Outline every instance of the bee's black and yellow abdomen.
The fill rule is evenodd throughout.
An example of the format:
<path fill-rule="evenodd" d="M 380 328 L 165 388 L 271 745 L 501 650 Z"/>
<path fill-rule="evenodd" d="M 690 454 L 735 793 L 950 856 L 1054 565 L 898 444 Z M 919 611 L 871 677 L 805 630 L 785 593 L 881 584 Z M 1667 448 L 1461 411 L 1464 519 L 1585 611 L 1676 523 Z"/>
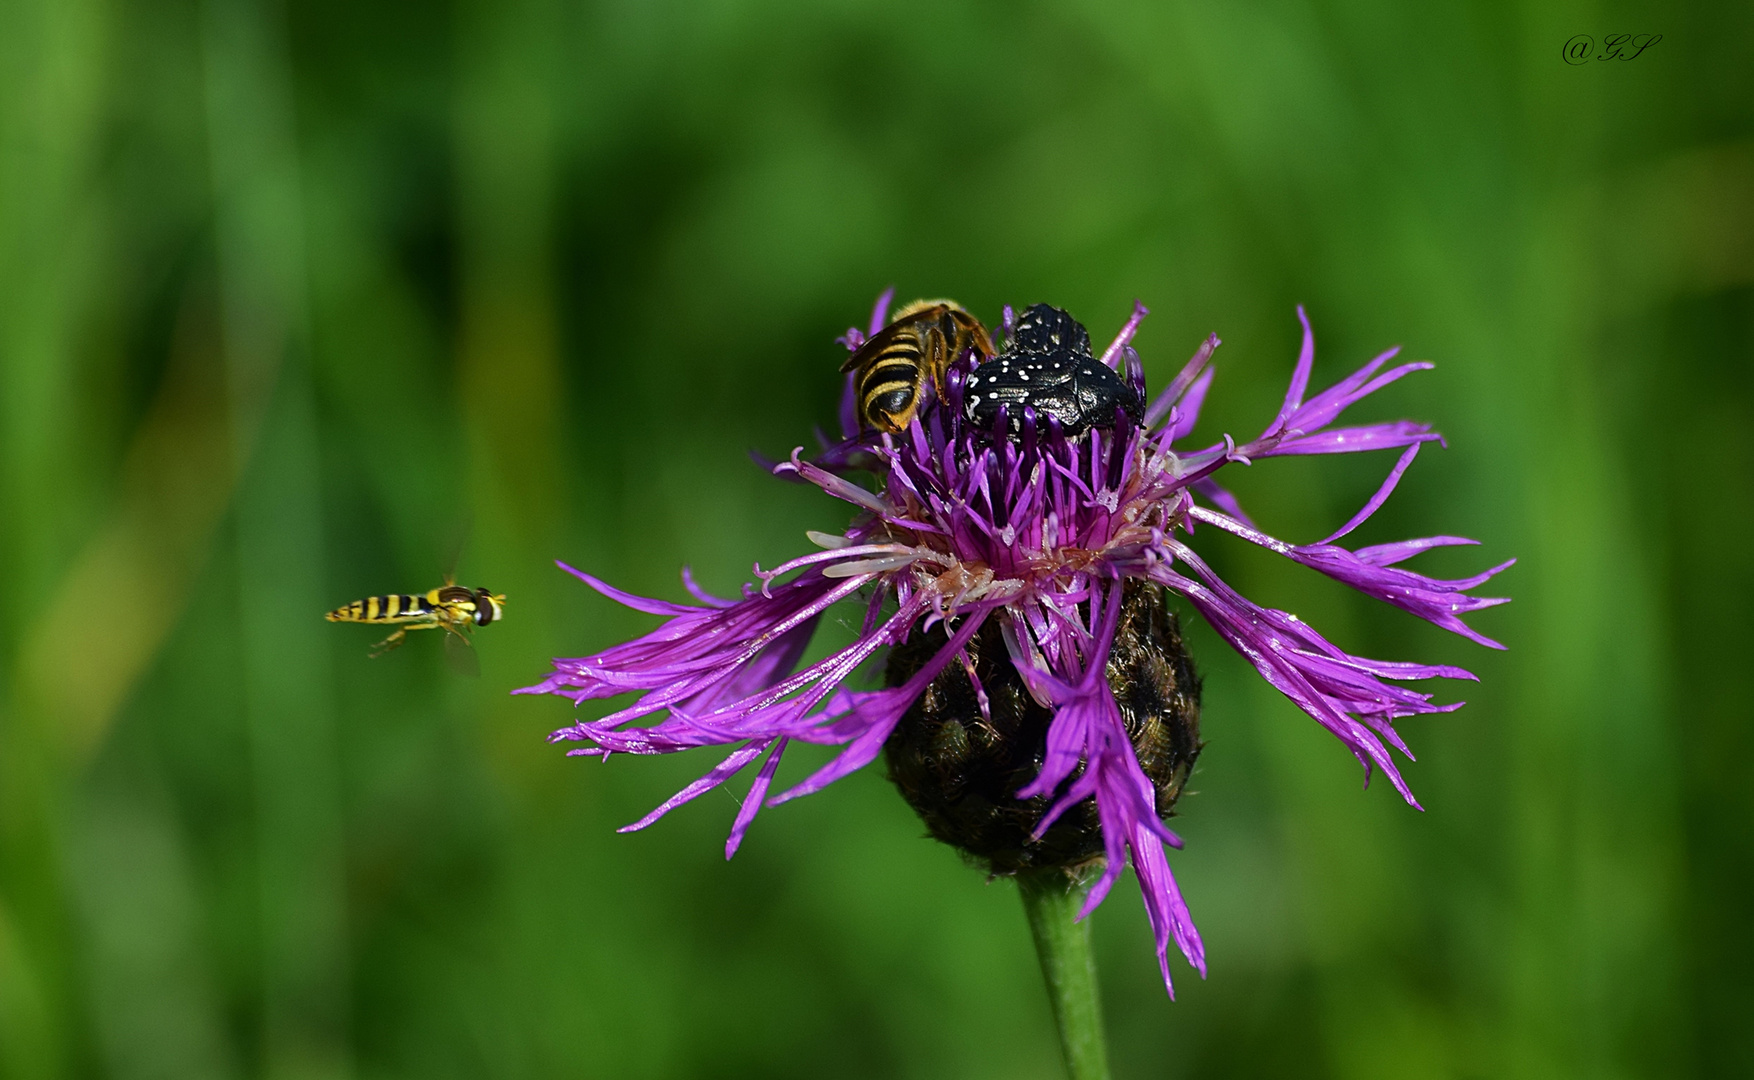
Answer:
<path fill-rule="evenodd" d="M 949 364 L 970 349 L 983 359 L 992 355 L 992 344 L 983 326 L 956 303 L 946 300 L 920 300 L 903 307 L 889 324 L 858 348 L 842 367 L 856 372 L 856 391 L 860 414 L 866 426 L 895 434 L 907 428 L 920 404 L 923 388 L 928 381 L 942 389 L 941 380 Z"/>
<path fill-rule="evenodd" d="M 897 342 L 873 360 L 870 366 L 861 373 L 859 389 L 863 414 L 867 423 L 880 428 L 894 428 L 896 419 L 910 414 L 925 377 L 921 352 L 911 339 Z"/>

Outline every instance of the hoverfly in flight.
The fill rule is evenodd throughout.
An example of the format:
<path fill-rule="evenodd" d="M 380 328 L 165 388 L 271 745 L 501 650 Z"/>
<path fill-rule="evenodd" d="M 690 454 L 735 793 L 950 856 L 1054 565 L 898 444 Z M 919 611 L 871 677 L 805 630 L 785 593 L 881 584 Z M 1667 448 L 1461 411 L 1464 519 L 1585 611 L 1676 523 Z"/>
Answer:
<path fill-rule="evenodd" d="M 471 589 L 455 585 L 447 576 L 446 584 L 423 595 L 393 594 L 367 597 L 330 611 L 324 617 L 330 622 L 352 622 L 396 626 L 391 634 L 372 648 L 369 655 L 380 656 L 401 644 L 408 631 L 437 628 L 446 630 L 447 653 L 453 664 L 472 674 L 478 666 L 468 648 L 474 627 L 487 625 L 502 618 L 506 597 L 483 588 Z"/>

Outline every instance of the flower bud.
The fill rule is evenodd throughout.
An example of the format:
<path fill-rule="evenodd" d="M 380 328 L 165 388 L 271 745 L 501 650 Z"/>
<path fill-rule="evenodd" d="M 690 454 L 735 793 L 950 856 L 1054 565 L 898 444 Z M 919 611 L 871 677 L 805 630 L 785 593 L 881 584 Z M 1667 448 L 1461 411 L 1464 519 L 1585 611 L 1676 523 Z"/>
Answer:
<path fill-rule="evenodd" d="M 1040 771 L 1053 711 L 1033 699 L 1011 661 L 996 617 L 988 620 L 966 649 L 989 704 L 984 716 L 975 686 L 961 663 L 950 663 L 908 710 L 884 746 L 890 777 L 936 839 L 956 847 L 992 875 L 1060 867 L 1078 873 L 1105 853 L 1095 799 L 1088 799 L 1066 811 L 1037 841 L 1031 837 L 1053 800 L 1046 795 L 1024 800 L 1016 796 Z M 1162 587 L 1135 580 L 1127 583 L 1116 636 L 1105 671 L 1138 761 L 1155 788 L 1157 812 L 1166 819 L 1183 789 L 1201 747 L 1198 729 L 1200 684 Z M 889 686 L 901 685 L 942 647 L 948 638 L 941 624 L 891 650 L 885 677 Z"/>

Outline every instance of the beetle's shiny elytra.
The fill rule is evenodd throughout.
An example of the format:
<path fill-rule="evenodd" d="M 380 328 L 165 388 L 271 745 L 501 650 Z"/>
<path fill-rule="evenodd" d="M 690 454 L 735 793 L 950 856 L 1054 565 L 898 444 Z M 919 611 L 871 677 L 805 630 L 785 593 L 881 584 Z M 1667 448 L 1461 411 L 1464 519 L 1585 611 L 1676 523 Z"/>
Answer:
<path fill-rule="evenodd" d="M 965 418 L 982 430 L 991 430 L 1001 408 L 1006 410 L 1010 435 L 1020 433 L 1025 408 L 1033 407 L 1039 425 L 1055 419 L 1068 439 L 1093 428 L 1112 428 L 1118 409 L 1137 422 L 1143 417 L 1144 404 L 1136 390 L 1093 354 L 1087 330 L 1065 311 L 1046 304 L 1030 306 L 1017 323 L 1014 336 L 1003 352 L 976 367 L 966 382 Z"/>

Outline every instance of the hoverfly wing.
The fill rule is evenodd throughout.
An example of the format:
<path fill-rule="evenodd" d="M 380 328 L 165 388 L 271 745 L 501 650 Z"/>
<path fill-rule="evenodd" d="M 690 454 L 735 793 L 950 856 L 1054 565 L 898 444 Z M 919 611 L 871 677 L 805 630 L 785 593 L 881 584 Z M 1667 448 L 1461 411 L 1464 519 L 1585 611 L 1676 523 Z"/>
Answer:
<path fill-rule="evenodd" d="M 466 637 L 456 632 L 446 632 L 444 652 L 447 664 L 456 674 L 471 678 L 479 678 L 481 673 L 478 655 Z"/>
<path fill-rule="evenodd" d="M 471 536 L 473 522 L 471 516 L 465 513 L 454 521 L 447 531 L 445 544 L 442 549 L 443 584 L 447 586 L 454 585 L 460 564 L 461 558 Z"/>

